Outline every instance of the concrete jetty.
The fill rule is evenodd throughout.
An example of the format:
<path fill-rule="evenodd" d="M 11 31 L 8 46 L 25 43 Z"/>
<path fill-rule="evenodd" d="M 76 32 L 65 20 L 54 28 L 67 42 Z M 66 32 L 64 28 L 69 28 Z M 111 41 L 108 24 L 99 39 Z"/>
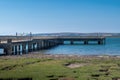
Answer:
<path fill-rule="evenodd" d="M 37 37 L 33 36 L 35 37 L 25 36 L 0 36 L 0 48 L 4 49 L 4 54 L 7 55 L 19 55 L 28 53 L 34 51 L 39 51 L 39 50 L 51 48 L 59 45 L 64 45 L 65 40 L 66 41 L 70 41 L 70 45 L 73 45 L 75 41 L 82 41 L 84 45 L 88 45 L 90 41 L 97 42 L 96 44 L 99 45 L 104 45 L 105 43 L 105 37 L 92 36 L 90 37 L 91 36 L 87 37 L 68 37 L 70 36 L 62 37 L 43 37 L 35 36 Z"/>

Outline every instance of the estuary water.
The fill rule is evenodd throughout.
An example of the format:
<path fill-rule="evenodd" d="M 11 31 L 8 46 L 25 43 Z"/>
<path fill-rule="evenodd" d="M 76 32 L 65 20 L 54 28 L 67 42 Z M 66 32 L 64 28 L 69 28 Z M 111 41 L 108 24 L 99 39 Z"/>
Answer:
<path fill-rule="evenodd" d="M 106 42 L 105 45 L 80 45 L 79 42 L 75 42 L 75 44 L 73 45 L 69 45 L 69 42 L 65 42 L 65 45 L 60 45 L 50 49 L 45 50 L 41 50 L 40 53 L 49 54 L 67 54 L 65 55 L 70 54 L 74 55 L 72 54 L 79 55 L 120 55 L 120 38 L 106 38 Z"/>

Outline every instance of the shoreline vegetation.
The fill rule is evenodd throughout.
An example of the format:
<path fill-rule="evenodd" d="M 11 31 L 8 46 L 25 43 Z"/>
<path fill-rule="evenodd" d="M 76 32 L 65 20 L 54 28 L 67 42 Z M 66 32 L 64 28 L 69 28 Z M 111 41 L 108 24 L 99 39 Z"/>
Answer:
<path fill-rule="evenodd" d="M 42 54 L 38 52 L 30 52 L 32 53 L 21 55 L 4 56 L 0 56 L 0 80 L 8 80 L 6 79 L 15 80 L 120 80 L 120 56 L 99 55 L 78 55 L 72 55 L 54 54 Z"/>

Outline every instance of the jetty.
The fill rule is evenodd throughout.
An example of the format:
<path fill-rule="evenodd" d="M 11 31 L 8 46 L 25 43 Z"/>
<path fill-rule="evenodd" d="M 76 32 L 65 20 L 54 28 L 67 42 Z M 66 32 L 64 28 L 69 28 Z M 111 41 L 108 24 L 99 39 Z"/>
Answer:
<path fill-rule="evenodd" d="M 90 41 L 96 42 L 97 45 L 104 45 L 105 43 L 105 37 L 97 36 L 85 36 L 73 37 L 67 36 L 63 37 L 65 36 L 61 37 L 63 36 L 56 37 L 58 36 L 52 37 L 48 37 L 32 36 L 0 36 L 0 49 L 4 49 L 3 50 L 4 55 L 17 55 L 26 54 L 30 52 L 37 51 L 45 49 L 48 49 L 56 46 L 63 45 L 64 45 L 65 40 L 66 41 L 69 41 L 70 43 L 70 45 L 74 45 L 74 42 L 77 41 L 83 42 L 83 45 L 89 45 L 90 43 Z"/>

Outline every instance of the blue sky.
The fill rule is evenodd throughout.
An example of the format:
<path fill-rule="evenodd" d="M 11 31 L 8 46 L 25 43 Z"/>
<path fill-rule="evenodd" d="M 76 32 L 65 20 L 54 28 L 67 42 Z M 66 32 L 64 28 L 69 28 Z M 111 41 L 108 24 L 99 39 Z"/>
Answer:
<path fill-rule="evenodd" d="M 38 33 L 44 33 L 63 32 L 80 32 L 84 33 L 95 32 L 120 32 L 120 0 L 0 0 L 0 34 L 15 34 L 16 32 L 23 33 L 21 32 L 29 33 L 27 32 Z"/>

